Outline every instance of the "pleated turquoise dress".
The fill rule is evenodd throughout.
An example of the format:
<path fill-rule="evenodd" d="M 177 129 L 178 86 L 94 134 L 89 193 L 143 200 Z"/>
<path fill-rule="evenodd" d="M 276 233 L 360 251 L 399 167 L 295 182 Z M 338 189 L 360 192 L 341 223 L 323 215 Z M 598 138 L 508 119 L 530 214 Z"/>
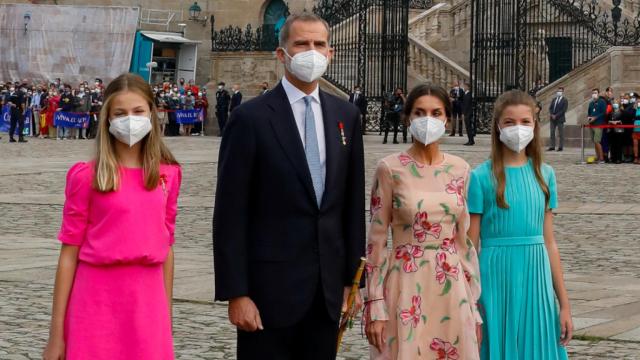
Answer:
<path fill-rule="evenodd" d="M 468 196 L 469 213 L 482 215 L 480 237 L 480 252 L 479 256 L 482 292 L 479 302 L 484 321 L 481 360 L 546 360 L 567 359 L 566 349 L 560 345 L 559 311 L 553 286 L 549 257 L 544 243 L 543 230 L 545 211 L 545 196 L 536 179 L 531 159 L 525 166 L 505 168 L 506 182 L 505 198 L 509 206 L 508 210 L 499 208 L 496 201 L 495 183 L 490 160 L 482 164 L 471 173 Z M 542 173 L 550 192 L 549 208 L 554 209 L 558 206 L 555 173 L 546 163 L 542 168 Z"/>

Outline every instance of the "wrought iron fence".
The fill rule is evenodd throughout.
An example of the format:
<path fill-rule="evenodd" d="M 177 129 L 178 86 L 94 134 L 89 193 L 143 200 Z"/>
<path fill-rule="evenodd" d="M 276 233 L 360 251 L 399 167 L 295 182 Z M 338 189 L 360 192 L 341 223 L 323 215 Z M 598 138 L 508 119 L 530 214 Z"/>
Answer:
<path fill-rule="evenodd" d="M 529 91 L 534 94 L 544 86 L 558 79 L 578 67 L 589 62 L 612 46 L 621 45 L 640 45 L 640 13 L 633 18 L 624 18 L 621 8 L 621 0 L 612 0 L 612 10 L 603 10 L 595 0 L 474 0 L 472 4 L 471 66 L 472 90 L 474 97 L 474 114 L 480 132 L 488 132 L 495 99 L 504 91 L 515 88 Z"/>
<path fill-rule="evenodd" d="M 430 8 L 434 5 L 433 0 L 410 0 L 409 3 L 409 8 L 414 9 L 421 9 L 425 10 Z"/>
<path fill-rule="evenodd" d="M 327 21 L 332 29 L 332 45 L 335 50 L 334 58 L 325 76 L 326 80 L 348 93 L 358 84 L 361 88 L 368 101 L 368 112 L 366 124 L 366 131 L 380 131 L 384 122 L 385 110 L 382 102 L 397 86 L 406 90 L 407 82 L 407 60 L 409 0 L 319 0 L 312 11 Z"/>
<path fill-rule="evenodd" d="M 212 51 L 220 52 L 247 51 L 275 51 L 278 41 L 273 31 L 264 31 L 265 26 L 258 27 L 254 30 L 250 24 L 245 27 L 244 32 L 239 26 L 230 26 L 217 30 L 213 30 L 213 21 L 212 24 Z"/>

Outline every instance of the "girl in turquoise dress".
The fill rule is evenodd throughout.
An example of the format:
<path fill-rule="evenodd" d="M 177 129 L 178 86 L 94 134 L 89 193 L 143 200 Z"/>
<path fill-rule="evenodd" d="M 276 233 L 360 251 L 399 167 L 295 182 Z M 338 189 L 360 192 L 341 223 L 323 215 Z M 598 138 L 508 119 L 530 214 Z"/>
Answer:
<path fill-rule="evenodd" d="M 564 282 L 561 262 L 554 235 L 552 210 L 557 208 L 556 178 L 553 169 L 542 161 L 539 127 L 534 118 L 535 100 L 523 92 L 514 90 L 500 96 L 495 105 L 492 129 L 492 144 L 491 159 L 480 165 L 471 172 L 468 199 L 468 209 L 471 214 L 469 235 L 479 252 L 481 281 L 483 288 L 479 303 L 484 321 L 481 360 L 546 360 L 567 359 L 566 347 L 572 336 L 573 327 L 570 306 Z"/>

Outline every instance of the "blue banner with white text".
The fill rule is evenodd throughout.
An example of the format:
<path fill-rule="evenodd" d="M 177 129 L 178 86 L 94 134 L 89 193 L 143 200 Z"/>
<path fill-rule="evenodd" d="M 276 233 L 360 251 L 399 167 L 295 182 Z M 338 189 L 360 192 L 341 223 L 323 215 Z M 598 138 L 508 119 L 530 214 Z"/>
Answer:
<path fill-rule="evenodd" d="M 57 111 L 54 115 L 54 126 L 58 127 L 71 128 L 87 128 L 90 120 L 90 115 L 87 113 L 76 113 Z"/>
<path fill-rule="evenodd" d="M 0 125 L 0 132 L 4 132 L 8 133 L 10 131 L 11 115 L 11 105 L 5 104 L 2 108 L 1 114 Z M 23 130 L 23 135 L 29 135 L 31 128 L 31 109 L 27 109 L 24 115 L 20 115 L 25 117 L 24 129 Z"/>
<path fill-rule="evenodd" d="M 203 109 L 195 109 L 193 110 L 178 110 L 175 112 L 176 116 L 176 122 L 179 124 L 189 125 L 197 123 L 202 122 L 204 114 Z"/>

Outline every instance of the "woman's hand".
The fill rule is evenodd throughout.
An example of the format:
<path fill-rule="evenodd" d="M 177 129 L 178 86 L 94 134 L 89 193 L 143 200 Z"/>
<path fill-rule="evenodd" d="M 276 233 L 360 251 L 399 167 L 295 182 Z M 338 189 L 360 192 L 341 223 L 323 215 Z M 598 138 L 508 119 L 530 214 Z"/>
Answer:
<path fill-rule="evenodd" d="M 49 340 L 42 357 L 43 360 L 65 360 L 65 342 L 61 339 L 49 339 Z"/>
<path fill-rule="evenodd" d="M 478 323 L 477 325 L 476 323 L 476 335 L 477 339 L 478 349 L 480 351 L 482 343 L 483 335 L 482 326 L 483 325 Z"/>
<path fill-rule="evenodd" d="M 380 353 L 384 352 L 385 342 L 385 329 L 387 322 L 386 320 L 379 320 L 368 323 L 365 330 L 369 343 L 374 346 L 375 346 Z"/>
<path fill-rule="evenodd" d="M 560 329 L 561 331 L 560 342 L 563 346 L 567 346 L 572 338 L 574 329 L 572 319 L 570 308 L 562 308 L 560 311 Z"/>

